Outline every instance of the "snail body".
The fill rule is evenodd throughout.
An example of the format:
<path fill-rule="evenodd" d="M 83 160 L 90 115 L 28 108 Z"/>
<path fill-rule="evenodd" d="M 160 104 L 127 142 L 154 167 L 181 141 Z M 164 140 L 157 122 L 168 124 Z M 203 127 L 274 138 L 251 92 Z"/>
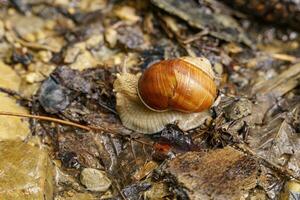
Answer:
<path fill-rule="evenodd" d="M 160 131 L 168 124 L 175 123 L 183 130 L 190 130 L 202 124 L 207 119 L 211 117 L 208 111 L 215 99 L 217 91 L 214 81 L 214 74 L 209 61 L 203 57 L 183 57 L 168 60 L 160 61 L 147 68 L 143 74 L 134 75 L 129 73 L 119 74 L 114 84 L 114 90 L 116 93 L 116 107 L 123 125 L 128 128 L 136 131 L 148 134 L 154 133 Z"/>

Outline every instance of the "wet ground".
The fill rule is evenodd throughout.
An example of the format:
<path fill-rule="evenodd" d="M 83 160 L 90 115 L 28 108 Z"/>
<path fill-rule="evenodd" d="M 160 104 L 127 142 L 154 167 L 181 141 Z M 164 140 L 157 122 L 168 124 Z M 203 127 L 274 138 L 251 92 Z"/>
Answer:
<path fill-rule="evenodd" d="M 119 1 L 24 0 L 0 1 L 0 119 L 0 184 L 0 199 L 196 199 L 280 199 L 299 198 L 300 160 L 300 100 L 299 86 L 300 74 L 300 62 L 299 34 L 296 26 L 298 17 L 299 2 L 276 1 L 273 5 L 259 0 L 257 4 L 244 1 L 235 2 L 230 8 L 220 1 L 207 0 Z M 162 131 L 150 134 L 144 134 L 124 127 L 116 107 L 116 95 L 113 83 L 124 68 L 131 74 L 142 72 L 155 62 L 165 59 L 177 58 L 182 56 L 203 56 L 210 60 L 216 75 L 218 98 L 201 125 L 195 129 L 184 131 L 175 124 L 166 124 Z M 8 116 L 6 112 L 14 115 L 19 114 L 27 117 Z"/>

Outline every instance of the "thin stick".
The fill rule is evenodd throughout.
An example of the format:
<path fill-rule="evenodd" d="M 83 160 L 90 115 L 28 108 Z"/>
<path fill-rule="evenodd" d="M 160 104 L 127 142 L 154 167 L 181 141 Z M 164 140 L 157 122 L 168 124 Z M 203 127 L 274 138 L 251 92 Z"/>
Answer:
<path fill-rule="evenodd" d="M 107 128 L 92 126 L 88 126 L 82 125 L 78 123 L 68 121 L 51 117 L 44 116 L 38 115 L 25 114 L 8 112 L 2 111 L 0 111 L 0 115 L 20 117 L 24 117 L 36 119 L 53 122 L 57 123 L 71 126 L 79 128 L 85 130 L 90 131 L 92 130 L 97 131 L 101 131 L 108 132 L 115 135 L 119 135 L 119 133 L 114 130 Z"/>
<path fill-rule="evenodd" d="M 26 117 L 36 119 L 47 121 L 49 121 L 61 124 L 72 126 L 83 129 L 89 131 L 93 128 L 86 126 L 73 122 L 68 121 L 55 118 L 51 117 L 43 116 L 32 115 L 28 114 L 24 114 L 8 112 L 0 111 L 0 115 L 10 116 L 21 117 Z M 95 128 L 97 128 L 96 126 Z"/>

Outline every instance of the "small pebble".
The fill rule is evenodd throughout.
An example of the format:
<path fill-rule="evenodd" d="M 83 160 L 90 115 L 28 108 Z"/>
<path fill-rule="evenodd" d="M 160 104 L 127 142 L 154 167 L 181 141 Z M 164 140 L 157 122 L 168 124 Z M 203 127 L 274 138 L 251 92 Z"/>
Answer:
<path fill-rule="evenodd" d="M 80 176 L 80 180 L 83 185 L 87 188 L 87 190 L 99 192 L 104 192 L 108 190 L 111 185 L 111 180 L 109 179 L 104 171 L 99 170 L 91 168 L 87 168 L 83 169 Z"/>
<path fill-rule="evenodd" d="M 26 41 L 31 42 L 36 42 L 36 38 L 37 40 L 36 36 L 32 33 L 29 33 L 23 36 L 23 37 Z"/>
<path fill-rule="evenodd" d="M 50 113 L 57 113 L 63 110 L 68 106 L 70 102 L 69 97 L 69 90 L 58 84 L 51 78 L 47 78 L 43 83 L 40 88 L 40 91 L 38 97 L 40 103 L 45 110 Z"/>
<path fill-rule="evenodd" d="M 51 60 L 52 56 L 52 53 L 49 51 L 39 51 L 38 54 L 39 58 L 44 62 L 47 63 Z"/>
<path fill-rule="evenodd" d="M 117 42 L 117 38 L 118 34 L 117 34 L 116 30 L 115 30 L 112 28 L 107 28 L 105 32 L 105 39 L 108 43 L 111 46 L 109 47 L 113 47 L 115 46 Z"/>

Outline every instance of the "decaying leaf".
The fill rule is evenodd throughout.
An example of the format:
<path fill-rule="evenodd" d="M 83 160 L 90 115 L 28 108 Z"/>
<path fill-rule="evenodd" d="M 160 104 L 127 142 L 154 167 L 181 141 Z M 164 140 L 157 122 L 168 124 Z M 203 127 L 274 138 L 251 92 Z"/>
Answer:
<path fill-rule="evenodd" d="M 258 166 L 256 162 L 253 158 L 242 153 L 230 147 L 227 147 L 223 149 L 213 150 L 206 153 L 204 152 L 189 152 L 178 156 L 169 162 L 166 167 L 165 172 L 171 175 L 176 180 L 179 187 L 181 187 L 188 197 L 193 200 L 204 199 L 240 199 L 243 195 L 247 194 L 248 190 L 256 186 L 258 171 Z"/>
<path fill-rule="evenodd" d="M 249 140 L 248 140 L 250 148 L 254 150 L 257 154 L 269 161 L 285 168 L 291 171 L 295 177 L 300 177 L 300 165 L 299 161 L 300 157 L 300 138 L 298 133 L 294 132 L 294 128 L 290 125 L 291 121 L 291 115 L 287 113 L 282 113 L 282 114 L 275 116 L 267 125 L 257 128 L 252 129 L 249 134 Z"/>
<path fill-rule="evenodd" d="M 241 28 L 234 19 L 227 15 L 220 13 L 211 12 L 211 11 L 207 12 L 208 7 L 203 7 L 192 0 L 183 1 L 173 0 L 165 0 L 161 1 L 157 0 L 152 0 L 152 3 L 168 12 L 181 18 L 186 21 L 192 26 L 201 29 L 208 29 L 209 31 L 208 33 L 216 37 L 227 41 L 234 42 L 242 42 L 248 45 L 251 45 L 251 41 L 247 37 Z"/>
<path fill-rule="evenodd" d="M 64 0 L 0 0 L 0 72 L 1 100 L 0 111 L 28 113 L 21 105 L 25 105 L 32 114 L 49 116 L 75 122 L 90 127 L 87 132 L 75 127 L 38 120 L 30 120 L 32 132 L 49 151 L 50 158 L 56 165 L 57 183 L 53 183 L 56 200 L 81 199 L 151 199 L 155 200 L 176 199 L 278 199 L 281 190 L 284 198 L 298 197 L 298 182 L 300 177 L 299 154 L 300 109 L 299 104 L 299 82 L 300 78 L 299 57 L 300 36 L 298 32 L 270 24 L 266 25 L 253 18 L 248 18 L 236 9 L 231 9 L 217 0 L 176 0 L 126 1 L 88 0 L 84 1 Z M 122 70 L 132 74 L 138 74 L 157 61 L 182 56 L 204 56 L 210 60 L 216 73 L 219 96 L 215 104 L 207 113 L 209 117 L 204 126 L 195 126 L 193 130 L 185 131 L 181 125 L 187 122 L 174 120 L 171 124 L 162 123 L 158 133 L 150 136 L 131 131 L 122 125 L 116 104 L 116 94 L 113 90 L 113 82 Z M 297 21 L 297 7 L 291 7 L 287 5 L 300 5 L 294 1 L 285 0 L 265 1 L 260 0 L 254 1 L 239 0 L 243 8 L 253 4 L 258 13 L 268 11 L 263 17 L 282 15 L 287 24 Z M 0 125 L 0 140 L 32 139 L 27 119 L 1 116 Z M 90 183 L 101 183 L 93 175 L 95 171 L 103 173 L 110 180 L 104 189 L 94 190 Z M 23 148 L 25 143 L 11 142 L 10 149 Z M 5 156 L 0 165 L 6 166 L 8 160 Z M 24 152 L 12 152 L 25 159 Z M 140 118 L 149 117 L 149 113 L 143 113 Z M 44 192 L 44 197 L 48 195 L 51 190 Z M 88 174 L 82 173 L 89 167 Z M 127 118 L 133 115 L 127 112 Z M 232 1 L 236 6 L 238 1 Z"/>

